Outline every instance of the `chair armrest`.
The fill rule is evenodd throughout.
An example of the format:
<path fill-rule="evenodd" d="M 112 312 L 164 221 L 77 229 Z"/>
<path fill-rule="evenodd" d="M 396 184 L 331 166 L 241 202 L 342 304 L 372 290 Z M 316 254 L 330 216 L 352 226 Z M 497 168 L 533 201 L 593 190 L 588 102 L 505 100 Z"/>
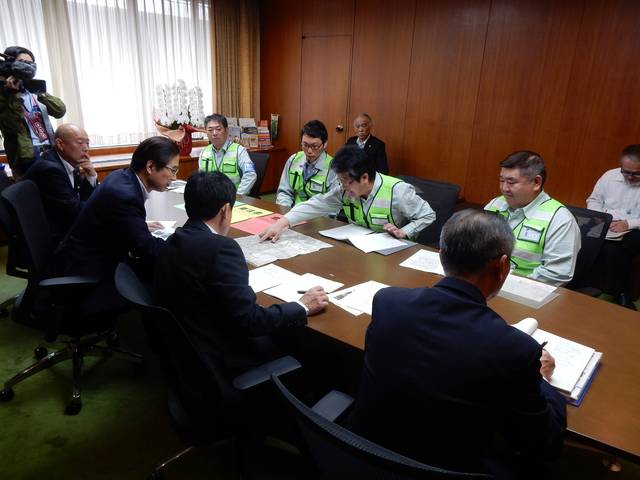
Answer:
<path fill-rule="evenodd" d="M 233 379 L 232 383 L 235 388 L 239 390 L 245 390 L 270 380 L 272 375 L 279 376 L 301 368 L 301 364 L 292 356 L 285 356 L 269 362 L 248 371 L 240 375 Z"/>
<path fill-rule="evenodd" d="M 56 277 L 43 280 L 39 284 L 40 287 L 54 287 L 80 285 L 94 285 L 99 283 L 100 279 L 99 277 L 91 276 L 65 276 L 61 277 Z"/>
<path fill-rule="evenodd" d="M 332 422 L 336 420 L 341 415 L 353 404 L 354 398 L 340 391 L 332 390 L 319 400 L 312 408 L 313 411 L 328 420 Z"/>

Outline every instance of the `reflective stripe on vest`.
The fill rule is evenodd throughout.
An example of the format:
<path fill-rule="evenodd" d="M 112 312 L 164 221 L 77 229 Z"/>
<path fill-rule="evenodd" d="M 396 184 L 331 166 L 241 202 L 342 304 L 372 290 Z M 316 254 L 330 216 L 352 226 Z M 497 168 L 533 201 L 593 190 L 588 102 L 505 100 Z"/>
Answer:
<path fill-rule="evenodd" d="M 239 185 L 241 178 L 238 162 L 239 150 L 239 144 L 232 142 L 222 158 L 219 168 L 216 161 L 213 150 L 213 145 L 211 144 L 204 148 L 199 160 L 199 169 L 202 171 L 220 171 L 230 178 L 236 187 Z"/>
<path fill-rule="evenodd" d="M 375 173 L 380 176 L 382 181 L 372 201 L 368 211 L 365 216 L 363 209 L 362 198 L 353 199 L 345 192 L 342 199 L 343 205 L 343 211 L 351 223 L 363 226 L 378 232 L 382 232 L 385 224 L 390 223 L 400 227 L 395 222 L 392 215 L 393 191 L 394 186 L 402 181 L 402 180 L 389 176 L 378 173 Z"/>
<path fill-rule="evenodd" d="M 514 228 L 515 244 L 511 259 L 515 266 L 513 272 L 524 277 L 530 275 L 534 269 L 541 265 L 542 256 L 546 237 L 550 223 L 557 211 L 565 206 L 556 200 L 550 198 L 538 206 L 534 211 Z M 507 220 L 509 219 L 508 204 L 503 196 L 495 200 L 486 210 L 498 213 Z"/>
<path fill-rule="evenodd" d="M 327 177 L 329 172 L 332 156 L 325 152 L 325 157 L 321 164 L 316 163 L 316 168 L 320 170 L 314 174 L 305 183 L 304 178 L 304 168 L 306 161 L 306 157 L 303 151 L 299 151 L 294 157 L 290 165 L 288 172 L 289 183 L 294 193 L 294 205 L 307 200 L 313 196 L 318 194 L 327 192 Z"/>

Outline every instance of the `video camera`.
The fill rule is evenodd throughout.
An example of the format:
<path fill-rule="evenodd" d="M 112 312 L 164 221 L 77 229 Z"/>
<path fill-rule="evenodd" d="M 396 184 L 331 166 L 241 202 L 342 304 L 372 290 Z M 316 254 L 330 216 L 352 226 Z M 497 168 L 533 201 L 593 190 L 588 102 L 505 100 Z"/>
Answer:
<path fill-rule="evenodd" d="M 0 77 L 6 78 L 12 76 L 22 81 L 25 89 L 34 94 L 46 93 L 46 82 L 43 80 L 39 80 L 34 78 L 36 70 L 35 64 L 17 60 L 13 57 L 2 53 L 0 53 Z M 0 83 L 4 89 L 4 78 Z"/>

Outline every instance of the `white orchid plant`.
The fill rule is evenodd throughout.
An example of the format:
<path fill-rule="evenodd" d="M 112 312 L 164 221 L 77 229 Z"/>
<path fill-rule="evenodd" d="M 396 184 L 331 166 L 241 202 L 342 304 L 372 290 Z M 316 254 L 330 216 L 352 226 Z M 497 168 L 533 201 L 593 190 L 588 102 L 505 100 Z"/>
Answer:
<path fill-rule="evenodd" d="M 184 125 L 188 125 L 198 128 L 204 128 L 204 123 L 203 96 L 201 88 L 196 86 L 188 90 L 185 81 L 180 79 L 174 84 L 156 85 L 156 99 L 157 105 L 155 109 L 154 115 L 156 123 L 169 129 L 177 129 Z"/>

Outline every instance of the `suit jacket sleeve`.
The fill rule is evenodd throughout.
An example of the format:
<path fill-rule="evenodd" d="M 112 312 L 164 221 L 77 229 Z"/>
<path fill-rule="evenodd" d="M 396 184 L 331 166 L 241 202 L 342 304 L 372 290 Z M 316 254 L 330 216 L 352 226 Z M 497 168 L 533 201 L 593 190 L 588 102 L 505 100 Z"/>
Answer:
<path fill-rule="evenodd" d="M 120 236 L 123 245 L 127 245 L 131 254 L 136 258 L 147 259 L 154 259 L 165 245 L 164 240 L 152 236 L 145 221 L 146 215 L 144 204 L 132 197 L 125 198 L 116 198 L 111 201 L 108 210 L 113 219 L 109 224 L 114 226 L 116 230 L 112 234 Z"/>
<path fill-rule="evenodd" d="M 61 168 L 49 167 L 36 169 L 31 177 L 28 173 L 26 178 L 31 178 L 38 186 L 44 204 L 47 211 L 55 215 L 57 222 L 66 228 L 70 227 L 78 215 L 82 205 L 70 184 L 69 179 Z"/>
<path fill-rule="evenodd" d="M 539 351 L 537 351 L 525 371 L 520 372 L 516 378 L 517 385 L 512 384 L 510 390 L 514 396 L 507 402 L 511 407 L 507 420 L 505 433 L 509 439 L 509 444 L 514 446 L 518 454 L 535 463 L 553 458 L 558 454 L 561 447 L 566 426 L 566 404 L 564 400 L 540 375 Z"/>
<path fill-rule="evenodd" d="M 306 313 L 303 307 L 294 302 L 275 305 L 265 308 L 257 304 L 255 294 L 248 284 L 248 272 L 244 256 L 238 244 L 232 240 L 228 240 L 220 249 L 216 258 L 215 265 L 211 267 L 215 269 L 209 291 L 224 297 L 221 303 L 225 311 L 219 316 L 220 320 L 230 322 L 229 328 L 242 330 L 246 335 L 253 336 L 266 335 L 279 328 L 306 324 Z"/>

